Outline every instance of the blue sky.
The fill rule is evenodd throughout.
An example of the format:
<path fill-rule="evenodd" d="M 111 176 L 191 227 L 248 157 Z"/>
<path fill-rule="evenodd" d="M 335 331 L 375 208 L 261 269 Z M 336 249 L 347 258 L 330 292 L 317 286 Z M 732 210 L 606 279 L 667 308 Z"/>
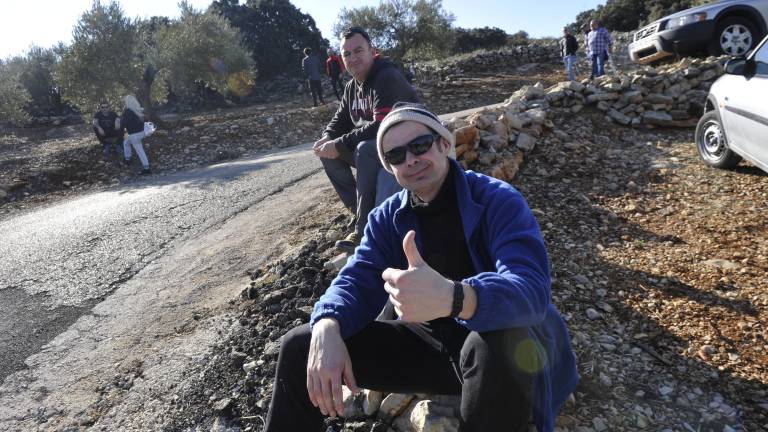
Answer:
<path fill-rule="evenodd" d="M 534 2 L 529 1 L 451 0 L 443 0 L 443 7 L 457 17 L 453 25 L 467 28 L 488 26 L 501 28 L 510 33 L 524 30 L 534 37 L 559 35 L 563 25 L 572 21 L 579 12 L 604 4 L 605 0 L 554 0 Z M 50 47 L 61 41 L 70 43 L 72 29 L 82 13 L 90 8 L 93 0 L 0 0 L 0 58 L 24 53 L 32 44 L 43 47 Z M 294 5 L 313 16 L 324 37 L 330 40 L 336 39 L 331 33 L 331 28 L 342 7 L 353 8 L 363 5 L 377 5 L 379 0 L 291 0 Z M 178 16 L 178 0 L 121 0 L 121 6 L 128 17 L 168 16 Z M 195 8 L 206 8 L 211 0 L 188 0 Z"/>
<path fill-rule="evenodd" d="M 479 0 L 443 0 L 443 8 L 455 14 L 454 26 L 469 28 L 480 27 L 498 27 L 511 34 L 524 29 L 532 37 L 560 36 L 564 24 L 572 22 L 578 13 L 595 7 L 599 4 L 605 4 L 605 0 L 545 0 L 541 1 Z M 313 16 L 324 37 L 332 40 L 331 29 L 341 7 L 353 8 L 361 6 L 375 6 L 379 4 L 379 0 L 291 0 L 291 2 L 303 11 Z"/>
<path fill-rule="evenodd" d="M 72 30 L 83 12 L 91 8 L 93 0 L 0 0 L 0 58 L 4 59 L 11 55 L 23 54 L 32 44 L 47 48 L 55 45 L 60 41 L 70 43 Z M 119 0 L 125 14 L 130 17 L 166 16 L 171 17 L 178 16 L 178 0 Z M 190 4 L 199 9 L 205 8 L 212 2 L 208 0 L 187 0 Z M 108 0 L 102 0 L 102 4 L 108 3 Z"/>

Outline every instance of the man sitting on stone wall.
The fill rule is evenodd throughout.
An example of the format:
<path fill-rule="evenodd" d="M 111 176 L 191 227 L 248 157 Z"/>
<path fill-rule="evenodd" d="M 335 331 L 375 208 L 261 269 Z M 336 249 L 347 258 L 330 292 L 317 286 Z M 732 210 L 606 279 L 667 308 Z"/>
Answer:
<path fill-rule="evenodd" d="M 322 431 L 323 417 L 343 414 L 342 382 L 354 392 L 360 387 L 386 392 L 405 393 L 461 394 L 460 430 L 465 432 L 526 431 L 531 418 L 541 432 L 553 430 L 555 416 L 579 379 L 565 323 L 550 300 L 549 260 L 538 225 L 523 196 L 507 183 L 463 169 L 453 158 L 454 137 L 433 114 L 417 104 L 396 105 L 378 127 L 377 152 L 382 164 L 404 189 L 373 210 L 359 248 L 315 305 L 310 323 L 290 330 L 282 339 L 272 400 L 266 424 L 266 432 Z M 385 304 L 391 304 L 400 319 L 375 321 Z"/>
<path fill-rule="evenodd" d="M 376 135 L 380 122 L 396 102 L 419 102 L 416 92 L 393 63 L 376 55 L 369 36 L 361 27 L 351 27 L 341 37 L 341 55 L 346 68 L 353 78 L 346 84 L 340 106 L 323 133 L 323 137 L 314 144 L 314 152 L 321 160 L 326 173 L 344 205 L 355 214 L 355 229 L 351 235 L 336 244 L 339 249 L 350 253 L 360 241 L 370 211 L 377 203 L 377 196 L 385 198 L 400 189 L 393 176 L 387 174 L 380 179 L 381 165 L 376 153 Z M 353 166 L 356 170 L 356 178 L 352 172 Z"/>
<path fill-rule="evenodd" d="M 92 126 L 97 138 L 103 147 L 103 156 L 105 160 L 108 159 L 111 151 L 119 152 L 117 144 L 122 142 L 124 132 L 120 125 L 120 121 L 118 115 L 110 107 L 108 103 L 102 102 L 100 105 L 100 110 L 95 113 L 92 122 Z"/>

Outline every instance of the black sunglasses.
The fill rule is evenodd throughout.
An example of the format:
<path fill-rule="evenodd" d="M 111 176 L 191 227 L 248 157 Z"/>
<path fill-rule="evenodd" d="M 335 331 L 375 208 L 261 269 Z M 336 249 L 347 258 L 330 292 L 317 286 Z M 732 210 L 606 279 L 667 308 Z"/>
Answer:
<path fill-rule="evenodd" d="M 439 134 L 435 133 L 418 136 L 406 144 L 394 148 L 383 153 L 384 160 L 391 165 L 399 165 L 406 161 L 406 150 L 416 156 L 426 153 L 440 136 Z"/>

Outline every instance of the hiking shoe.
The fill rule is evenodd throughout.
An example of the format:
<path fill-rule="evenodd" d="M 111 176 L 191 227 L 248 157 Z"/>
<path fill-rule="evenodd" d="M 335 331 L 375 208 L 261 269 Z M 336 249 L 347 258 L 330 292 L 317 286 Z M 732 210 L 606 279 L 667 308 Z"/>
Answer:
<path fill-rule="evenodd" d="M 149 168 L 145 168 L 139 173 L 142 175 L 144 175 L 151 174 L 151 170 Z"/>
<path fill-rule="evenodd" d="M 360 239 L 358 235 L 353 232 L 345 237 L 344 239 L 338 240 L 335 244 L 335 248 L 341 252 L 350 254 L 354 253 L 355 248 L 359 245 Z"/>
<path fill-rule="evenodd" d="M 123 159 L 123 165 L 128 166 L 130 166 L 131 161 L 129 160 L 131 159 Z"/>

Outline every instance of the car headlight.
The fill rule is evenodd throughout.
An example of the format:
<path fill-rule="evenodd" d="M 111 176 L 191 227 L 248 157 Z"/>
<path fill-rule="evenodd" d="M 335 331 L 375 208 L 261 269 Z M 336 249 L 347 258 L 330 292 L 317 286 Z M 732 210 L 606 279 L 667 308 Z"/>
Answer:
<path fill-rule="evenodd" d="M 673 29 L 687 25 L 697 22 L 703 21 L 707 18 L 707 14 L 704 11 L 699 13 L 695 13 L 672 19 L 667 22 L 666 29 Z"/>

